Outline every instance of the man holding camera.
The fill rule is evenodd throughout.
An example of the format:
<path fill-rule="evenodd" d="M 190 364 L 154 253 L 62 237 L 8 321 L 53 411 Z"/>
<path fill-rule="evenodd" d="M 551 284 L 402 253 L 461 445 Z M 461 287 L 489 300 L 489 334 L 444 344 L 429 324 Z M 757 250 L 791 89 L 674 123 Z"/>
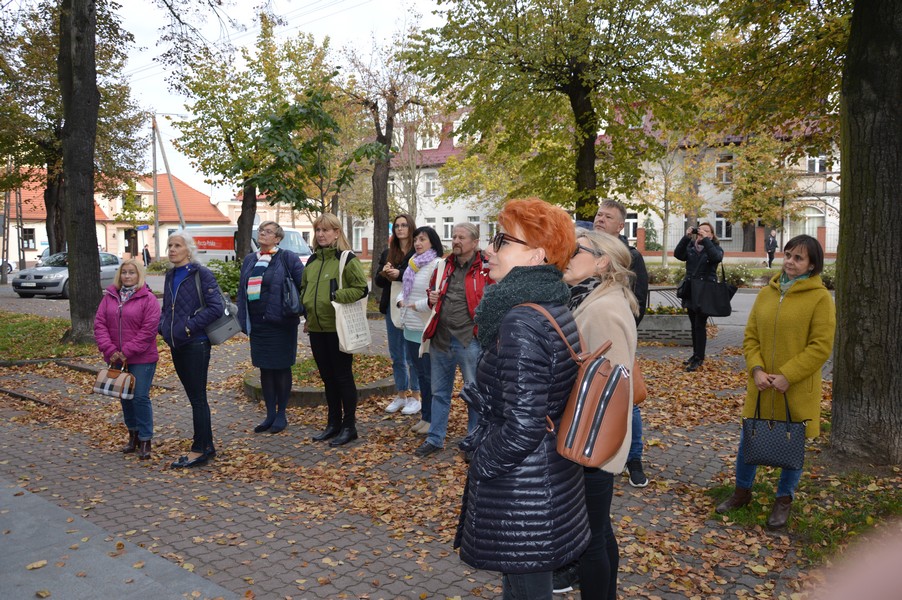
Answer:
<path fill-rule="evenodd" d="M 601 202 L 594 221 L 594 229 L 619 237 L 629 250 L 631 258 L 630 268 L 636 276 L 633 285 L 632 289 L 639 305 L 639 314 L 636 318 L 637 327 L 645 314 L 649 290 L 649 279 L 644 259 L 641 254 L 636 248 L 629 245 L 627 237 L 620 233 L 625 224 L 626 214 L 626 209 L 621 203 L 610 199 L 606 199 Z M 644 487 L 648 485 L 649 481 L 643 471 L 642 458 L 643 447 L 642 432 L 642 422 L 640 408 L 634 405 L 632 417 L 632 441 L 628 455 L 627 464 L 630 485 L 634 487 Z"/>

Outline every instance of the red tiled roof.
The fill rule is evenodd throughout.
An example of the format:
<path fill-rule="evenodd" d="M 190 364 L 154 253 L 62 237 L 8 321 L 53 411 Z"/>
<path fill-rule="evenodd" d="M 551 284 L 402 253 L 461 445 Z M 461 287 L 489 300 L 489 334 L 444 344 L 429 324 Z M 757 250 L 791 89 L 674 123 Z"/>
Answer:
<path fill-rule="evenodd" d="M 21 188 L 22 204 L 22 217 L 24 221 L 46 221 L 47 217 L 46 207 L 44 201 L 44 188 L 33 182 L 28 182 Z M 94 206 L 95 212 L 95 220 L 99 222 L 108 221 L 112 220 L 99 206 L 95 200 Z M 17 215 L 14 196 L 11 196 L 10 205 L 10 219 L 15 219 Z"/>
<path fill-rule="evenodd" d="M 175 176 L 172 176 L 182 213 L 186 223 L 202 223 L 206 224 L 219 223 L 230 223 L 229 219 L 220 212 L 210 201 L 210 197 L 194 189 Z M 164 173 L 157 173 L 158 195 L 158 220 L 162 223 L 173 223 L 179 221 L 178 215 L 169 182 L 169 177 Z M 139 183 L 152 192 L 153 188 L 153 176 L 139 178 Z"/>
<path fill-rule="evenodd" d="M 453 141 L 453 122 L 443 122 L 441 130 L 439 146 L 433 149 L 418 150 L 413 157 L 418 168 L 444 166 L 450 157 L 464 154 L 463 149 L 455 147 Z M 413 143 L 413 136 L 405 135 L 404 145 L 400 151 L 392 157 L 391 168 L 396 169 L 409 167 L 407 155 L 407 143 Z"/>

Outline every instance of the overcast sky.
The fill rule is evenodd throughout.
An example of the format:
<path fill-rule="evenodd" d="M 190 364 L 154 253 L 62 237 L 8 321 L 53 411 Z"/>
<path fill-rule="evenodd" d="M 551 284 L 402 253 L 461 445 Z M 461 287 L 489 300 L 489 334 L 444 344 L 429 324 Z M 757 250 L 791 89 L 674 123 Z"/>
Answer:
<path fill-rule="evenodd" d="M 288 23 L 275 31 L 280 38 L 293 37 L 299 32 L 313 34 L 319 44 L 326 36 L 330 37 L 332 50 L 340 50 L 350 44 L 367 49 L 373 34 L 381 43 L 390 40 L 394 32 L 411 21 L 411 13 L 419 13 L 425 26 L 436 25 L 436 19 L 431 13 L 436 6 L 433 0 L 270 0 L 276 12 Z M 142 107 L 158 114 L 157 121 L 164 142 L 166 155 L 172 173 L 193 187 L 217 200 L 228 198 L 234 190 L 214 189 L 203 181 L 203 176 L 192 168 L 187 158 L 176 152 L 170 141 L 179 133 L 161 114 L 186 115 L 185 98 L 171 93 L 165 80 L 165 66 L 154 60 L 164 49 L 155 45 L 160 36 L 159 29 L 165 22 L 161 11 L 148 0 L 129 0 L 122 10 L 123 26 L 134 35 L 137 48 L 131 52 L 125 73 L 132 85 L 133 95 Z M 225 0 L 232 6 L 226 10 L 247 26 L 247 31 L 232 33 L 231 38 L 236 45 L 253 45 L 259 29 L 254 21 L 253 8 L 261 0 Z M 209 23 L 205 31 L 211 40 L 219 37 L 219 25 Z M 165 172 L 162 157 L 158 150 L 157 167 L 159 173 Z M 152 149 L 147 147 L 148 171 L 152 165 Z"/>

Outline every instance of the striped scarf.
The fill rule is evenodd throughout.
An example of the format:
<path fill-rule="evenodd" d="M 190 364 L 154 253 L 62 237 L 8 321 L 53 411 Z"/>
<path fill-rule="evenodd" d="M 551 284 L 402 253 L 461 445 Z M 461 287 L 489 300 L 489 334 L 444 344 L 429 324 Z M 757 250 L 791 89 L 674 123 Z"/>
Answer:
<path fill-rule="evenodd" d="M 247 301 L 255 301 L 260 300 L 263 277 L 265 272 L 271 261 L 272 257 L 279 249 L 276 248 L 268 252 L 257 251 L 257 261 L 254 266 L 249 277 L 247 285 Z"/>

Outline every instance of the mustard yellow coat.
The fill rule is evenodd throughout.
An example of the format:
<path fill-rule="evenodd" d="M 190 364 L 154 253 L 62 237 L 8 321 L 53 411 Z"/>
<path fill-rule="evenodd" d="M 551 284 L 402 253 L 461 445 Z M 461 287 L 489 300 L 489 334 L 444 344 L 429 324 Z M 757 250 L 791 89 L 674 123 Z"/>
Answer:
<path fill-rule="evenodd" d="M 820 414 L 822 367 L 832 352 L 836 325 L 834 300 L 819 276 L 796 281 L 781 300 L 780 277 L 779 273 L 759 293 L 748 318 L 743 346 L 748 376 L 747 394 L 742 417 L 753 417 L 758 393 L 752 374 L 754 367 L 760 366 L 768 373 L 784 375 L 790 385 L 787 394 L 792 420 L 797 421 L 807 420 L 806 437 L 813 438 L 820 434 Z M 770 418 L 772 414 L 781 419 L 786 418 L 782 395 L 772 389 L 761 392 L 761 413 L 763 418 Z"/>

